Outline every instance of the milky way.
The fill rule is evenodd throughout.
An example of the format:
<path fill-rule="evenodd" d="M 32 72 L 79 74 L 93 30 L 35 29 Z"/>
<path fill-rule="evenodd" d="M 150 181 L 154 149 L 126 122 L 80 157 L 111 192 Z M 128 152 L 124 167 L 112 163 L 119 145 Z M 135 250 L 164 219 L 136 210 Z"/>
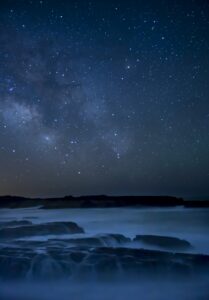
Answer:
<path fill-rule="evenodd" d="M 168 194 L 187 196 L 209 195 L 209 89 L 209 5 L 208 1 L 74 1 L 12 1 L 1 0 L 0 5 L 0 194 L 11 194 L 35 196 L 53 196 L 69 194 Z"/>

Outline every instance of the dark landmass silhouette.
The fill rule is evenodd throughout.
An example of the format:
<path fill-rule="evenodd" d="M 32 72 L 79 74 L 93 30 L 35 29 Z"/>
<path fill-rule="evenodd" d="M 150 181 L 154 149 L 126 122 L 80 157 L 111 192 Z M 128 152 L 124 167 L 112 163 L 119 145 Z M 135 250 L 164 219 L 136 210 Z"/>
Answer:
<path fill-rule="evenodd" d="M 209 201 L 205 200 L 185 200 L 182 198 L 171 196 L 118 196 L 96 195 L 90 195 L 86 196 L 80 196 L 76 197 L 72 196 L 68 196 L 57 198 L 30 198 L 15 196 L 0 196 L 0 208 L 16 208 L 27 207 L 40 206 L 40 208 L 45 209 L 73 208 L 97 208 L 120 207 L 136 206 L 149 207 L 170 207 L 181 206 L 189 208 L 190 207 L 200 207 L 204 208 L 209 207 Z"/>

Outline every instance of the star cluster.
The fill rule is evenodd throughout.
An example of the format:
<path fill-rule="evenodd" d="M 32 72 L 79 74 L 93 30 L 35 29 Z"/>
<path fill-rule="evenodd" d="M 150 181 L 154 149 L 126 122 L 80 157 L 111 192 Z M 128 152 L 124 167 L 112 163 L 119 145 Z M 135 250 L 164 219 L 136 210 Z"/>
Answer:
<path fill-rule="evenodd" d="M 24 0 L 20 1 L 2 0 L 0 6 L 0 194 L 13 194 L 35 196 L 53 196 L 69 194 L 168 194 L 188 196 L 209 194 L 209 106 L 209 2 L 204 0 L 176 1 L 155 0 L 141 1 L 76 1 Z"/>

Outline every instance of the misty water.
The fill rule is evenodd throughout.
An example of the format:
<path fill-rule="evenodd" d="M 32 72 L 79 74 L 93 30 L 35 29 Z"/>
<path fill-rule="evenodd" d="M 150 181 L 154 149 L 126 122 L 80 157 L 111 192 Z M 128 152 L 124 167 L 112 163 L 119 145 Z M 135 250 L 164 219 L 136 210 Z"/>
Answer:
<path fill-rule="evenodd" d="M 158 299 L 209 299 L 209 270 L 206 265 L 205 269 L 194 268 L 192 275 L 184 268 L 193 258 L 193 254 L 204 254 L 204 260 L 208 264 L 209 246 L 209 209 L 186 209 L 181 207 L 173 208 L 151 208 L 61 209 L 44 210 L 38 208 L 0 209 L 0 248 L 1 254 L 0 269 L 0 300 L 51 300 L 60 299 L 64 300 L 75 299 Z M 136 235 L 153 235 L 179 238 L 190 243 L 190 247 L 179 249 L 174 246 L 170 248 L 162 247 L 157 244 L 134 240 Z M 67 222 L 74 222 L 85 232 L 61 232 Z M 50 223 L 57 228 L 48 231 L 45 225 Z M 178 256 L 172 257 L 173 253 L 184 253 L 192 256 Z M 165 259 L 158 252 L 172 255 Z M 147 249 L 142 253 L 138 254 L 137 249 Z M 153 266 L 153 257 L 157 258 L 157 264 Z M 80 262 L 76 255 L 84 257 Z M 183 271 L 179 271 L 179 264 L 183 267 Z M 30 228 L 32 234 L 27 233 Z M 202 259 L 200 255 L 199 259 L 202 264 Z M 143 261 L 140 260 L 143 254 Z M 172 261 L 170 266 L 170 257 Z"/>

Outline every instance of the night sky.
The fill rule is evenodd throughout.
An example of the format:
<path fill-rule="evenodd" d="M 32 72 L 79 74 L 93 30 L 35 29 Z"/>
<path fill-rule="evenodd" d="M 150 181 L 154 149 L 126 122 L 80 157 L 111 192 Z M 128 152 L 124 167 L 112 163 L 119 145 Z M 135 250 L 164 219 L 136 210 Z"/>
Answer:
<path fill-rule="evenodd" d="M 187 196 L 209 196 L 209 1 L 198 0 L 114 1 L 103 0 L 87 1 L 40 0 L 23 1 L 0 0 L 0 194 L 36 196 L 55 196 L 89 194 L 115 194 L 119 195 L 154 194 L 163 194 Z"/>

